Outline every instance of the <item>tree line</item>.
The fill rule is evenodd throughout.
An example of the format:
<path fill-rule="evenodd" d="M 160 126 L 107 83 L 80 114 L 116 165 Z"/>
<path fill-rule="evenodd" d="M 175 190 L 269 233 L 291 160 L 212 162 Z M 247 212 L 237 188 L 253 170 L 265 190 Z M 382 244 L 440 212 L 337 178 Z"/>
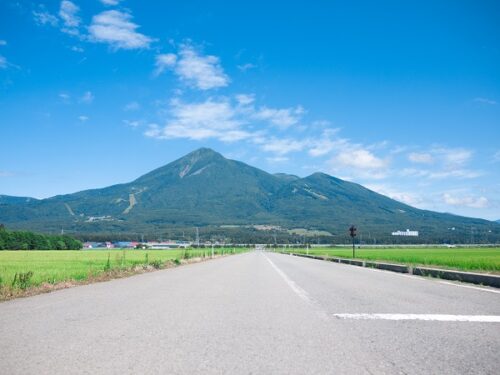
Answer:
<path fill-rule="evenodd" d="M 51 235 L 39 234 L 27 231 L 7 231 L 4 226 L 0 223 L 0 250 L 77 250 L 82 249 L 82 242 L 66 235 Z"/>

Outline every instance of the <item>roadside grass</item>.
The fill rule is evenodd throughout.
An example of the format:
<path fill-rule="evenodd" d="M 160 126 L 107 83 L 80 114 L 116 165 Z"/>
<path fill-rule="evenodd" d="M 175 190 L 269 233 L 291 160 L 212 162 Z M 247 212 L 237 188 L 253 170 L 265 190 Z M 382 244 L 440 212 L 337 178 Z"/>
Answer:
<path fill-rule="evenodd" d="M 211 256 L 211 249 L 146 250 L 120 249 L 112 249 L 108 250 L 67 250 L 49 251 L 45 250 L 35 251 L 0 251 L 0 300 L 9 298 L 23 291 L 50 284 L 54 285 L 66 282 L 73 282 L 80 283 L 88 281 L 125 276 L 144 270 L 160 269 L 166 266 L 178 265 L 193 258 L 206 258 Z M 216 248 L 213 255 L 222 255 L 242 252 L 248 249 Z"/>
<path fill-rule="evenodd" d="M 356 248 L 356 258 L 359 259 L 397 263 L 413 265 L 431 266 L 466 271 L 481 272 L 500 273 L 500 247 L 494 248 L 396 248 L 384 249 Z M 347 258 L 352 258 L 352 249 L 344 248 L 312 248 L 307 252 L 311 255 L 325 256 Z M 305 254 L 307 249 L 292 249 L 285 252 L 295 252 Z"/>

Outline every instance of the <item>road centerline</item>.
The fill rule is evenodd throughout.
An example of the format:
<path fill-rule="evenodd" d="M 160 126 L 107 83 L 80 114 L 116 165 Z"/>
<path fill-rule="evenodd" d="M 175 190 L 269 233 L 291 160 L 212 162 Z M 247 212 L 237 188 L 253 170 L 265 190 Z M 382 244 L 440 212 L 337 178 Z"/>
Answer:
<path fill-rule="evenodd" d="M 287 275 L 270 259 L 264 254 L 263 254 L 265 258 L 270 264 L 273 268 L 282 278 L 292 291 L 313 308 L 321 318 L 326 319 L 328 318 L 328 315 L 313 298 L 311 298 L 309 294 L 302 288 L 298 285 Z"/>

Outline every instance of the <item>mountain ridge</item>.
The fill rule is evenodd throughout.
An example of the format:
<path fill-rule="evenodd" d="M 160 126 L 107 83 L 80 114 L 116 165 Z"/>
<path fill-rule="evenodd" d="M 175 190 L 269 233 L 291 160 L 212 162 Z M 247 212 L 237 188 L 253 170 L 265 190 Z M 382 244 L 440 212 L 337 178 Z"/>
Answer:
<path fill-rule="evenodd" d="M 360 185 L 318 172 L 302 178 L 286 174 L 272 174 L 239 161 L 228 159 L 219 153 L 208 148 L 201 148 L 141 176 L 130 182 L 37 200 L 19 197 L 0 196 L 0 221 L 13 229 L 32 229 L 47 232 L 63 229 L 77 233 L 120 233 L 155 232 L 196 227 L 211 227 L 213 232 L 220 233 L 223 226 L 233 225 L 241 227 L 263 225 L 286 228 L 302 228 L 327 232 L 344 240 L 346 227 L 353 223 L 360 227 L 360 233 L 365 233 L 371 238 L 391 240 L 391 231 L 412 229 L 421 231 L 420 241 L 428 241 L 438 238 L 453 241 L 467 238 L 465 229 L 450 233 L 449 227 L 462 228 L 473 225 L 484 235 L 485 239 L 500 240 L 500 225 L 485 220 L 458 216 L 418 209 L 372 191 Z"/>

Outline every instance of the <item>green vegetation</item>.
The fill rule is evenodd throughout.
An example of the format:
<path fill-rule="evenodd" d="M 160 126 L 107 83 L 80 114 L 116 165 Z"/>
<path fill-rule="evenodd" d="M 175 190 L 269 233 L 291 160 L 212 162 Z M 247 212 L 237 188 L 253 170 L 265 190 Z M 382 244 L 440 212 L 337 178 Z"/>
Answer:
<path fill-rule="evenodd" d="M 38 234 L 26 231 L 7 231 L 0 223 L 0 250 L 35 250 L 33 249 L 42 250 L 78 250 L 82 248 L 82 243 L 79 241 L 71 237 L 63 235 L 58 236 L 56 235 L 50 235 Z"/>
<path fill-rule="evenodd" d="M 143 240 L 153 240 L 164 238 L 195 241 L 197 226 L 202 241 L 221 239 L 226 243 L 329 243 L 340 244 L 350 242 L 347 230 L 354 223 L 358 228 L 358 239 L 367 244 L 399 243 L 403 245 L 414 243 L 500 243 L 500 223 L 417 209 L 374 192 L 360 185 L 320 173 L 301 178 L 281 174 L 276 176 L 237 161 L 229 160 L 209 149 L 200 149 L 127 183 L 39 200 L 35 199 L 0 196 L 0 221 L 14 229 L 26 229 L 44 232 L 59 232 L 61 228 L 83 240 Z M 408 229 L 419 230 L 419 237 L 393 237 L 390 232 Z M 256 224 L 279 227 L 283 230 L 260 230 L 244 227 Z M 131 198 L 136 204 L 130 206 Z"/>
<path fill-rule="evenodd" d="M 356 249 L 356 258 L 368 260 L 417 265 L 433 266 L 437 267 L 471 271 L 489 272 L 500 273 L 500 248 L 494 248 L 392 248 L 388 249 L 372 248 L 366 248 Z M 310 255 L 329 256 L 333 257 L 352 258 L 352 249 L 346 248 L 313 248 L 308 251 Z M 293 249 L 289 252 L 304 253 L 308 250 L 302 249 Z"/>
<path fill-rule="evenodd" d="M 182 259 L 187 259 L 197 257 L 210 257 L 212 249 L 191 249 L 187 250 L 90 250 L 70 251 L 66 250 L 52 251 L 0 251 L 0 289 L 25 289 L 45 283 L 54 284 L 65 281 L 82 281 L 96 277 L 106 272 L 131 270 L 135 267 L 151 267 L 157 269 L 163 268 L 166 262 L 171 261 L 176 264 L 180 264 Z M 214 255 L 220 255 L 238 253 L 248 250 L 241 248 L 236 249 L 230 248 L 214 248 Z M 0 300 L 3 295 L 0 291 Z"/>

